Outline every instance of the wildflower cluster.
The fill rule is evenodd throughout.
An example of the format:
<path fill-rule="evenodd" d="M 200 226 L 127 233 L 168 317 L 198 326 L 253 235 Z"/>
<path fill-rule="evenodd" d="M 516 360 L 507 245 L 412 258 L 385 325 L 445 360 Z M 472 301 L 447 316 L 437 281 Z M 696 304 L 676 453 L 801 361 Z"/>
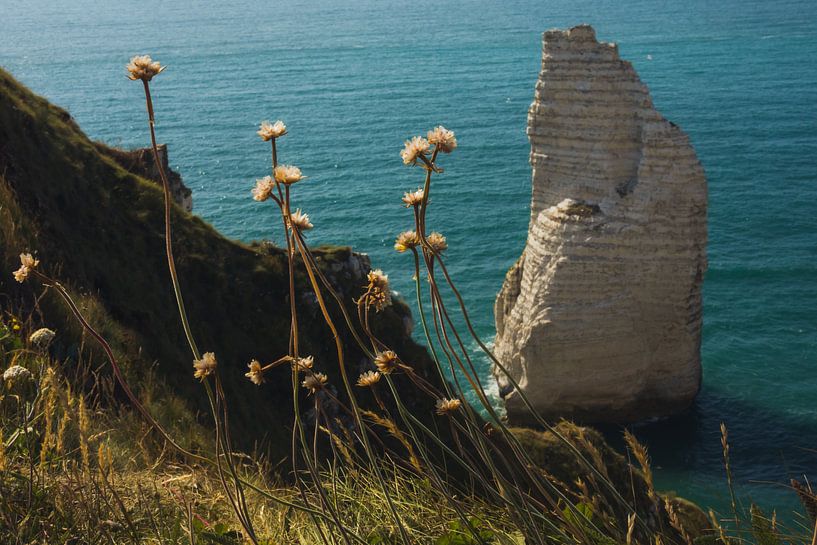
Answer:
<path fill-rule="evenodd" d="M 381 311 L 386 307 L 391 304 L 391 292 L 388 277 L 382 270 L 377 269 L 369 272 L 367 276 L 368 283 L 365 297 L 367 306 L 374 307 L 377 312 Z"/>

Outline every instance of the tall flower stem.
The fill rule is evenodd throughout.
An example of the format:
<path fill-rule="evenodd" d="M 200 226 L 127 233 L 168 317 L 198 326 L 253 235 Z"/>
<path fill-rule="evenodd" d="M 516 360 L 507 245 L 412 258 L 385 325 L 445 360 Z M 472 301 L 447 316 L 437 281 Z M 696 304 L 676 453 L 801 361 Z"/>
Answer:
<path fill-rule="evenodd" d="M 168 265 L 180 318 L 187 341 L 195 360 L 201 360 L 201 354 L 195 342 L 190 325 L 179 281 L 174 258 L 172 239 L 171 214 L 172 207 L 169 183 L 166 173 L 160 159 L 155 131 L 155 117 L 148 79 L 142 79 L 146 101 L 152 150 L 156 167 L 162 183 L 164 200 L 165 249 Z M 207 393 L 216 426 L 216 437 L 217 447 L 223 447 L 226 462 L 231 473 L 239 500 L 239 504 L 234 504 L 234 509 L 248 536 L 253 543 L 257 543 L 252 523 L 243 500 L 243 493 L 241 482 L 237 475 L 232 458 L 232 449 L 227 436 L 220 433 L 218 403 L 211 388 L 205 379 Z M 221 477 L 220 458 L 217 453 L 216 462 Z M 229 488 L 223 480 L 226 493 L 231 496 Z"/>
<path fill-rule="evenodd" d="M 297 312 L 295 301 L 295 283 L 293 235 L 290 228 L 292 224 L 289 199 L 290 194 L 288 185 L 283 193 L 280 185 L 276 183 L 276 189 L 279 195 L 275 200 L 280 207 L 287 248 L 288 277 L 291 323 L 289 345 L 289 352 L 293 359 L 293 363 L 291 367 L 293 404 L 293 433 L 291 449 L 293 476 L 304 501 L 308 506 L 309 501 L 298 467 L 297 444 L 300 442 L 306 465 L 314 483 L 323 509 L 327 512 L 341 533 L 344 542 L 350 545 L 349 534 L 326 496 L 315 461 L 309 459 L 309 449 L 300 412 L 299 394 L 298 390 L 300 365 L 299 334 Z M 278 164 L 276 138 L 271 138 L 272 169 L 273 177 Z M 313 515 L 313 521 L 322 541 L 329 543 L 322 529 Z"/>
<path fill-rule="evenodd" d="M 155 118 L 149 83 L 147 80 L 143 80 L 149 123 L 151 142 L 154 159 L 162 184 L 164 196 L 164 211 L 165 247 L 169 270 L 171 277 L 175 296 L 184 332 L 191 350 L 195 359 L 201 359 L 201 355 L 195 342 L 190 326 L 177 274 L 172 244 L 171 213 L 171 197 L 168 179 L 160 159 L 155 132 Z"/>

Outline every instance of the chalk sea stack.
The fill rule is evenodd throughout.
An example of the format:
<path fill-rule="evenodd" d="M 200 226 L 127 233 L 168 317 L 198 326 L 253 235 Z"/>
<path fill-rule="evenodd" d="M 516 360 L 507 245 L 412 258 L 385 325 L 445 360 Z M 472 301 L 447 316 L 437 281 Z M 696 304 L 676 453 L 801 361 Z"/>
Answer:
<path fill-rule="evenodd" d="M 620 59 L 616 44 L 597 42 L 593 28 L 584 24 L 566 31 L 552 30 L 543 35 L 543 61 L 528 119 L 532 172 L 531 216 L 526 246 L 518 262 L 509 270 L 496 302 L 496 355 L 534 406 L 545 418 L 566 417 L 587 422 L 628 422 L 675 413 L 689 406 L 700 389 L 701 377 L 702 282 L 706 268 L 706 222 L 707 188 L 704 172 L 685 133 L 655 110 L 648 91 L 629 62 Z M 530 423 L 527 409 L 505 375 L 494 368 L 511 422 Z"/>

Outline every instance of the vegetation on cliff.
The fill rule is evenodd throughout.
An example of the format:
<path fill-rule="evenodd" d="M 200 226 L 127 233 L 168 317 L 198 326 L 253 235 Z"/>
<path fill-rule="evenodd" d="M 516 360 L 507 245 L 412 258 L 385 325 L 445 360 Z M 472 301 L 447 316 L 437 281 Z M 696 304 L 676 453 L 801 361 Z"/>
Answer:
<path fill-rule="evenodd" d="M 285 225 L 289 250 L 231 242 L 174 204 L 163 218 L 167 197 L 153 183 L 122 167 L 121 154 L 90 142 L 63 111 L 36 97 L 0 70 L 0 262 L 8 272 L 18 266 L 18 254 L 37 249 L 37 258 L 24 254 L 16 280 L 36 280 L 20 287 L 9 274 L 0 277 L 4 313 L 0 335 L 4 371 L 0 451 L 2 531 L 12 542 L 56 542 L 331 543 L 684 543 L 696 538 L 726 541 L 693 506 L 659 495 L 652 487 L 646 455 L 637 442 L 630 443 L 641 470 L 611 450 L 595 432 L 564 423 L 540 431 L 507 429 L 499 419 L 487 424 L 463 402 L 461 385 L 441 381 L 442 353 L 469 378 L 465 351 L 435 285 L 435 271 L 454 287 L 442 263 L 445 238 L 425 231 L 424 214 L 437 155 L 455 149 L 454 134 L 441 128 L 407 142 L 403 162 L 423 166 L 426 186 L 403 199 L 414 214 L 416 231 L 402 234 L 397 244 L 414 255 L 419 292 L 421 258 L 429 278 L 433 323 L 420 314 L 426 336 L 437 330 L 431 356 L 406 333 L 407 306 L 391 299 L 387 278 L 347 248 L 310 249 L 301 232 L 312 225 L 290 209 L 290 186 L 301 176 L 290 168 L 259 184 L 255 200 L 275 200 Z M 388 385 L 385 400 L 370 392 L 360 396 L 331 387 L 376 366 L 360 378 Z M 246 363 L 254 358 L 275 362 L 264 372 L 250 364 L 247 381 Z M 175 246 L 165 248 L 166 220 L 172 223 Z M 262 125 L 273 145 L 283 131 Z M 150 59 L 137 58 L 134 65 L 153 70 Z M 217 350 L 219 358 L 198 351 L 194 338 L 207 350 Z M 58 333 L 34 333 L 42 325 Z M 124 374 L 112 380 L 111 366 Z M 212 421 L 197 415 L 211 410 Z"/>

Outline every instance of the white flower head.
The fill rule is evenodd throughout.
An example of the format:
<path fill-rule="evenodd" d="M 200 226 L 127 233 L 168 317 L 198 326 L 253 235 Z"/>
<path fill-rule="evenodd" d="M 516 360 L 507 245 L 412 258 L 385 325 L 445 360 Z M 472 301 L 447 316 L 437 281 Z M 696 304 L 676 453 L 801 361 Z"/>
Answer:
<path fill-rule="evenodd" d="M 328 379 L 326 375 L 322 373 L 314 373 L 309 375 L 303 380 L 302 385 L 305 388 L 309 390 L 312 395 L 323 389 L 327 383 Z"/>
<path fill-rule="evenodd" d="M 447 241 L 445 236 L 438 232 L 433 232 L 428 235 L 426 239 L 428 243 L 432 250 L 436 253 L 440 253 L 447 249 L 448 247 Z"/>
<path fill-rule="evenodd" d="M 404 148 L 400 153 L 403 163 L 407 165 L 415 165 L 418 159 L 425 155 L 428 152 L 430 145 L 428 140 L 420 136 L 416 136 L 411 139 L 404 142 Z"/>
<path fill-rule="evenodd" d="M 34 258 L 31 253 L 21 253 L 20 258 L 21 265 L 17 270 L 12 273 L 16 281 L 21 283 L 25 281 L 33 270 L 35 270 L 39 264 L 39 260 Z"/>
<path fill-rule="evenodd" d="M 259 361 L 254 359 L 248 364 L 249 371 L 244 375 L 254 384 L 259 385 L 264 382 L 264 371 Z"/>
<path fill-rule="evenodd" d="M 287 133 L 287 128 L 283 121 L 279 120 L 272 123 L 268 121 L 263 121 L 260 125 L 260 127 L 257 133 L 263 141 L 268 141 L 272 139 L 281 137 Z"/>
<path fill-rule="evenodd" d="M 458 399 L 452 399 L 444 398 L 442 399 L 438 399 L 435 404 L 437 414 L 442 415 L 449 415 L 453 414 L 461 408 L 462 402 Z"/>
<path fill-rule="evenodd" d="M 309 230 L 313 228 L 313 224 L 310 222 L 308 214 L 302 212 L 301 209 L 297 209 L 294 213 L 291 214 L 291 225 L 301 231 Z"/>
<path fill-rule="evenodd" d="M 193 364 L 194 370 L 194 378 L 203 379 L 216 371 L 217 364 L 216 358 L 213 352 L 208 352 L 203 354 L 201 360 L 194 360 Z"/>
<path fill-rule="evenodd" d="M 257 201 L 262 202 L 270 198 L 275 188 L 275 182 L 269 175 L 256 180 L 256 184 L 252 191 L 253 199 Z"/>
<path fill-rule="evenodd" d="M 394 247 L 397 252 L 403 253 L 410 249 L 417 247 L 420 243 L 420 239 L 416 232 L 417 231 L 410 230 L 402 233 L 398 236 L 395 242 Z"/>
<path fill-rule="evenodd" d="M 424 197 L 424 189 L 419 187 L 416 191 L 412 192 L 408 192 L 404 193 L 402 200 L 407 208 L 419 206 L 422 202 Z"/>
<path fill-rule="evenodd" d="M 126 66 L 128 74 L 128 78 L 132 80 L 142 80 L 148 82 L 156 75 L 162 72 L 166 67 L 162 66 L 158 61 L 153 61 L 149 55 L 134 56 Z"/>
<path fill-rule="evenodd" d="M 274 168 L 274 177 L 277 182 L 285 184 L 293 184 L 305 178 L 302 174 L 300 168 L 290 165 L 280 165 Z"/>
<path fill-rule="evenodd" d="M 30 335 L 29 340 L 32 344 L 41 348 L 45 348 L 50 345 L 55 337 L 55 332 L 48 328 L 40 328 L 34 332 Z"/>
<path fill-rule="evenodd" d="M 379 371 L 367 371 L 360 375 L 357 381 L 357 385 L 360 387 L 372 387 L 376 385 L 380 380 L 382 376 Z"/>
<path fill-rule="evenodd" d="M 379 372 L 383 374 L 388 374 L 395 370 L 399 365 L 400 361 L 396 353 L 390 350 L 385 350 L 377 354 L 374 360 L 374 362 Z"/>
<path fill-rule="evenodd" d="M 442 126 L 436 127 L 427 134 L 429 143 L 436 146 L 438 150 L 445 153 L 449 153 L 457 147 L 457 141 L 453 131 L 449 130 Z"/>

